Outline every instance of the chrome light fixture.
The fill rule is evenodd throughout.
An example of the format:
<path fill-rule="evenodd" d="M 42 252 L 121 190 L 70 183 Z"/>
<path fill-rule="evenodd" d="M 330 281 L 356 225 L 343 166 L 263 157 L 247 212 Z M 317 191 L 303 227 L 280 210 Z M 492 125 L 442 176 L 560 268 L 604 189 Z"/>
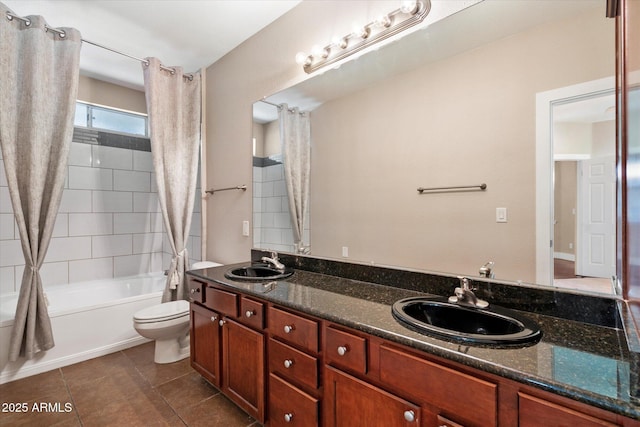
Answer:
<path fill-rule="evenodd" d="M 401 32 L 423 21 L 430 11 L 431 5 L 430 0 L 406 0 L 401 2 L 401 7 L 385 15 L 381 16 L 374 21 L 364 26 L 355 28 L 351 33 L 345 36 L 336 38 L 323 48 L 314 45 L 310 53 L 299 52 L 296 56 L 296 62 L 302 65 L 305 73 L 311 73 L 322 67 L 332 64 L 376 43 Z"/>

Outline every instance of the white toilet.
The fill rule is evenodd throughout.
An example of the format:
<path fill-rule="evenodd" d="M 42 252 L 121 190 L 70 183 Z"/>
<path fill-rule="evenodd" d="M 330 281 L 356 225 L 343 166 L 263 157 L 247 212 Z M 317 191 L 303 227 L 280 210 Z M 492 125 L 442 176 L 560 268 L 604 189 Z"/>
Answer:
<path fill-rule="evenodd" d="M 188 357 L 190 353 L 189 331 L 190 327 L 190 309 L 189 302 L 185 300 L 180 300 L 163 303 L 145 308 L 135 313 L 133 320 L 135 330 L 143 337 L 155 340 L 155 349 L 154 362 L 160 364 L 173 363 Z M 223 264 L 207 261 L 193 263 L 192 269 L 199 269 L 219 266 Z"/>

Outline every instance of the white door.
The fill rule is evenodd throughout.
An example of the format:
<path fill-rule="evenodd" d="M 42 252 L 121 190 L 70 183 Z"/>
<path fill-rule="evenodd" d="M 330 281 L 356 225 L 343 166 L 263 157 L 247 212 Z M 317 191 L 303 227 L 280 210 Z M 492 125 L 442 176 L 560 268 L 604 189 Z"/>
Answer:
<path fill-rule="evenodd" d="M 615 275 L 615 222 L 616 218 L 615 207 L 616 182 L 615 169 L 615 162 L 613 157 L 591 158 L 579 162 L 579 208 L 577 226 L 577 241 L 576 274 L 580 276 L 610 278 Z"/>

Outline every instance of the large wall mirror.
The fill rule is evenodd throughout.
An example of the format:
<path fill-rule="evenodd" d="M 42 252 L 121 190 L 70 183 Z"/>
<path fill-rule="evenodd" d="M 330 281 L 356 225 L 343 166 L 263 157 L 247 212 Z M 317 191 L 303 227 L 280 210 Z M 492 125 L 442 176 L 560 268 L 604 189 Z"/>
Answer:
<path fill-rule="evenodd" d="M 281 156 L 276 105 L 284 103 L 309 112 L 311 123 L 311 174 L 305 245 L 312 256 L 428 271 L 478 276 L 480 267 L 491 261 L 495 280 L 567 288 L 581 292 L 612 294 L 615 271 L 615 114 L 613 94 L 615 58 L 614 20 L 605 18 L 605 0 L 557 1 L 553 2 L 484 0 L 333 69 L 324 72 L 254 104 L 254 247 L 294 252 Z M 481 185 L 487 188 L 420 192 L 416 189 Z M 447 2 L 432 1 L 432 12 Z"/>

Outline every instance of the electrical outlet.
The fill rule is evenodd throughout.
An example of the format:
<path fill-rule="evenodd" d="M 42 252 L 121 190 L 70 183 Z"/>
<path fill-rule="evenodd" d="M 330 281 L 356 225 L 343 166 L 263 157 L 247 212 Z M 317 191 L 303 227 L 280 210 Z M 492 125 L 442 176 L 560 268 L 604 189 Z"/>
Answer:
<path fill-rule="evenodd" d="M 246 221 L 246 220 L 242 222 L 242 235 L 245 236 L 249 236 L 250 234 L 249 225 L 249 221 Z"/>
<path fill-rule="evenodd" d="M 346 257 L 345 258 L 349 257 L 348 248 L 347 246 L 343 246 L 342 249 L 342 257 Z"/>
<path fill-rule="evenodd" d="M 500 207 L 496 208 L 496 222 L 499 223 L 506 223 L 507 221 L 507 208 L 505 207 Z"/>

